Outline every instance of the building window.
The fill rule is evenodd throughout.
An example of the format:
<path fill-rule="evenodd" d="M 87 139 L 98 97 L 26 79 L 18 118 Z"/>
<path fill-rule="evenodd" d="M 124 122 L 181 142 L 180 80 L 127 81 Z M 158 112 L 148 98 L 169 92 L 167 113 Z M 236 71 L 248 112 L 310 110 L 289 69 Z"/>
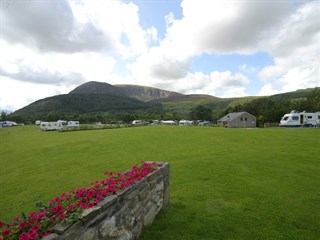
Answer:
<path fill-rule="evenodd" d="M 242 121 L 243 121 L 243 118 L 239 119 Z"/>
<path fill-rule="evenodd" d="M 247 118 L 245 118 L 245 121 L 247 121 Z"/>

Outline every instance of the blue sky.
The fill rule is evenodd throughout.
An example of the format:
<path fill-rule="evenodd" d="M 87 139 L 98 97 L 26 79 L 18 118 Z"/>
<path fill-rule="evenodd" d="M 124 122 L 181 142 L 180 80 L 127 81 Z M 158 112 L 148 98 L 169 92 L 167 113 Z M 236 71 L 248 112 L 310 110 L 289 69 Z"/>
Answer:
<path fill-rule="evenodd" d="M 172 1 L 168 0 L 156 1 L 87 0 L 31 1 L 2 0 L 0 7 L 0 24 L 1 28 L 0 45 L 0 68 L 1 74 L 0 109 L 13 111 L 44 97 L 67 93 L 79 85 L 88 81 L 98 81 L 113 84 L 128 84 L 145 85 L 188 94 L 196 93 L 209 94 L 220 97 L 237 97 L 253 95 L 270 95 L 304 88 L 320 86 L 320 20 L 320 1 L 236 1 L 188 0 Z"/>

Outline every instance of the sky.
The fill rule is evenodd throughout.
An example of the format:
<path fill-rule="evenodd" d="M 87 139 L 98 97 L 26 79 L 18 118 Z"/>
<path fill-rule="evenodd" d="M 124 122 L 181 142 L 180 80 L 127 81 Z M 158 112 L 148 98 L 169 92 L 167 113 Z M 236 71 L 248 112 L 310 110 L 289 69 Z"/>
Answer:
<path fill-rule="evenodd" d="M 155 87 L 187 94 L 208 94 L 219 97 L 262 96 L 320 86 L 320 1 L 263 0 L 123 0 L 0 0 L 0 111 L 15 111 L 39 99 L 60 94 L 66 94 L 76 87 L 88 81 L 96 81 L 114 84 L 131 84 Z"/>

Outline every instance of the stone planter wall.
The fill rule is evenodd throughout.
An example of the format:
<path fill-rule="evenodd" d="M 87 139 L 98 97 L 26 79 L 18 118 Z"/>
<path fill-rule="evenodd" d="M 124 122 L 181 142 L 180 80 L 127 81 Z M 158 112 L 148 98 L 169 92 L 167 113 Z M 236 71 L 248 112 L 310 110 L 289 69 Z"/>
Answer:
<path fill-rule="evenodd" d="M 159 169 L 148 175 L 142 180 L 123 190 L 119 191 L 115 194 L 107 197 L 93 208 L 85 210 L 81 216 L 79 221 L 68 226 L 56 225 L 54 229 L 55 233 L 43 238 L 43 240 L 106 240 L 110 239 L 115 240 L 125 240 L 138 239 L 141 234 L 143 227 L 151 225 L 159 211 L 169 205 L 169 163 L 164 163 Z"/>

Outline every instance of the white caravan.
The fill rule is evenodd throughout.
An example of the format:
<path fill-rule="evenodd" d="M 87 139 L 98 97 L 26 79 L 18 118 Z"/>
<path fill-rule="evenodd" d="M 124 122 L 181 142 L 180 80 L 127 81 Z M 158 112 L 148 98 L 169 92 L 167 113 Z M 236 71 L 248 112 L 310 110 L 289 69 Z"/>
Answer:
<path fill-rule="evenodd" d="M 68 127 L 72 127 L 70 128 L 74 127 L 78 127 L 80 125 L 79 122 L 80 121 L 68 121 L 67 126 Z"/>
<path fill-rule="evenodd" d="M 280 122 L 280 126 L 285 127 L 303 127 L 301 126 L 310 127 L 315 127 L 320 125 L 320 112 L 313 113 L 301 112 L 299 112 L 294 110 L 289 113 L 290 114 L 285 114 L 282 118 Z"/>
<path fill-rule="evenodd" d="M 190 126 L 194 124 L 194 121 L 186 120 L 180 120 L 179 122 L 179 126 Z"/>
<path fill-rule="evenodd" d="M 40 127 L 41 130 L 43 131 L 58 130 L 63 130 L 63 127 L 61 123 L 55 122 L 41 122 Z"/>
<path fill-rule="evenodd" d="M 143 120 L 134 120 L 133 122 L 132 120 L 132 125 L 138 126 L 145 125 L 145 121 Z"/>
<path fill-rule="evenodd" d="M 172 120 L 162 120 L 161 123 L 163 125 L 177 125 L 177 122 L 176 122 Z"/>

